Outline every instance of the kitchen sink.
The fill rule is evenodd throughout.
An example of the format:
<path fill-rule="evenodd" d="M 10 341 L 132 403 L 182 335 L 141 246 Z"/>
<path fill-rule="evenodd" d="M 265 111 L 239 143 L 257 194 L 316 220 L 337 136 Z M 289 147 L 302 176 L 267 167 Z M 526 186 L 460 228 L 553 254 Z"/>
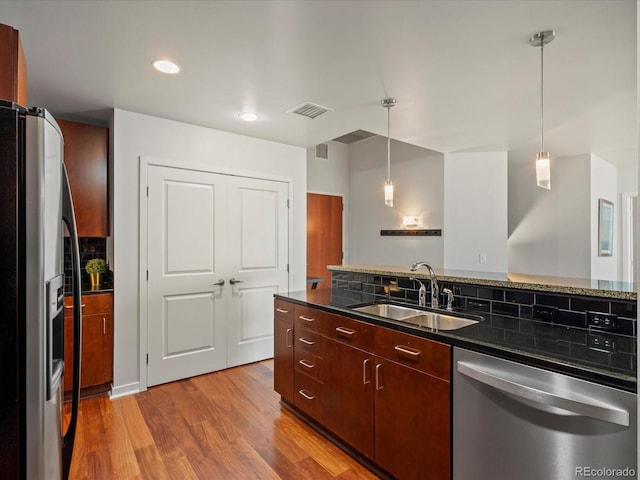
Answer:
<path fill-rule="evenodd" d="M 397 320 L 403 320 L 424 314 L 425 311 L 397 305 L 389 304 L 373 304 L 354 308 L 353 310 L 359 311 L 365 313 L 392 319 Z"/>
<path fill-rule="evenodd" d="M 353 308 L 353 310 L 403 322 L 420 327 L 429 328 L 435 330 L 455 330 L 478 323 L 478 320 L 440 313 L 422 310 L 391 304 L 372 304 Z"/>

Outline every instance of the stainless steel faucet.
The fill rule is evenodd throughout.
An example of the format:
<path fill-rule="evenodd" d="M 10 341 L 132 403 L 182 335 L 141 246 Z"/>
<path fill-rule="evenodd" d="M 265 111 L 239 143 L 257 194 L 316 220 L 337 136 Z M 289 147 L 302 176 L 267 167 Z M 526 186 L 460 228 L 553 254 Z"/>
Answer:
<path fill-rule="evenodd" d="M 419 267 L 423 266 L 427 268 L 429 272 L 430 276 L 431 294 L 431 306 L 435 308 L 439 307 L 439 287 L 437 282 L 437 278 L 434 270 L 430 265 L 423 261 L 413 263 L 410 267 L 410 271 L 415 272 Z"/>
<path fill-rule="evenodd" d="M 409 279 L 415 281 L 420 284 L 419 293 L 419 306 L 426 306 L 426 287 L 419 279 L 412 277 Z"/>

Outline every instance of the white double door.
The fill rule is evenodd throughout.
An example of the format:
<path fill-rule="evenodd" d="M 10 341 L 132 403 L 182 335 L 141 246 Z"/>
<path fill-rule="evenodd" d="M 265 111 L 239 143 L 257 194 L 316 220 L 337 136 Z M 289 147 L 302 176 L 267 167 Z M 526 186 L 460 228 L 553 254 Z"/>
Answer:
<path fill-rule="evenodd" d="M 270 180 L 218 174 L 202 171 L 153 165 L 147 167 L 148 201 L 147 213 L 148 263 L 148 356 L 147 385 L 154 385 L 273 357 L 273 293 L 288 290 L 288 183 Z"/>

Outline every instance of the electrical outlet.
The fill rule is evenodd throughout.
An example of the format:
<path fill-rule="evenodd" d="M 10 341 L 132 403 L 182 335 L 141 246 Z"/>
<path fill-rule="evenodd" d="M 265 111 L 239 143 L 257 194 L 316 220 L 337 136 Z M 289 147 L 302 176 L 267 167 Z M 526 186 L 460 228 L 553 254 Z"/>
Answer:
<path fill-rule="evenodd" d="M 609 314 L 600 312 L 586 311 L 587 322 L 587 326 L 591 328 L 596 328 L 602 330 L 608 330 L 606 331 L 616 330 L 617 324 L 617 315 Z"/>
<path fill-rule="evenodd" d="M 617 350 L 616 340 L 609 335 L 589 333 L 587 341 L 588 340 L 587 344 L 589 349 L 602 352 L 609 353 L 615 353 Z"/>
<path fill-rule="evenodd" d="M 533 317 L 537 319 L 543 320 L 545 321 L 554 322 L 558 320 L 559 311 L 557 307 L 546 306 L 542 305 L 533 305 Z"/>
<path fill-rule="evenodd" d="M 479 263 L 482 264 L 486 264 L 487 262 L 487 254 L 485 253 L 480 253 L 479 256 Z"/>

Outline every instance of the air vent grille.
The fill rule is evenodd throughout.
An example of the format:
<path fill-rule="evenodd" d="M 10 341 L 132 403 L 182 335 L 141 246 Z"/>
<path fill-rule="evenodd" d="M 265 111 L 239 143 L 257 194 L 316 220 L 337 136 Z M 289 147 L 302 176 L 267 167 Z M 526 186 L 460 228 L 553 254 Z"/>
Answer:
<path fill-rule="evenodd" d="M 300 115 L 309 118 L 313 119 L 327 112 L 332 111 L 332 109 L 310 102 L 306 102 L 287 111 L 287 113 L 292 113 Z"/>
<path fill-rule="evenodd" d="M 357 130 L 355 131 L 333 139 L 334 141 L 346 144 L 354 143 L 371 137 L 377 135 L 373 133 L 363 130 Z"/>
<path fill-rule="evenodd" d="M 316 158 L 323 159 L 328 159 L 328 144 L 325 143 L 316 145 Z"/>

